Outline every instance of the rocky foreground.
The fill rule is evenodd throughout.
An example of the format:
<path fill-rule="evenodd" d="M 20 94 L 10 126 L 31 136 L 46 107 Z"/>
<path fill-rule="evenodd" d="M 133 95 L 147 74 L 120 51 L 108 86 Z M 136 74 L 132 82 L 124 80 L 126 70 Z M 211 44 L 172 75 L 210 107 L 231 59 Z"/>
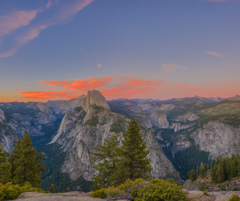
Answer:
<path fill-rule="evenodd" d="M 72 192 L 64 193 L 46 193 L 26 192 L 28 193 L 23 193 L 15 200 L 20 201 L 70 201 L 103 201 L 107 199 L 94 198 L 91 198 L 89 193 Z M 230 198 L 232 194 L 236 194 L 240 196 L 240 191 L 227 191 L 213 192 L 209 192 L 209 195 L 205 195 L 202 191 L 188 191 L 184 189 L 184 191 L 188 197 L 191 201 L 226 201 Z"/>

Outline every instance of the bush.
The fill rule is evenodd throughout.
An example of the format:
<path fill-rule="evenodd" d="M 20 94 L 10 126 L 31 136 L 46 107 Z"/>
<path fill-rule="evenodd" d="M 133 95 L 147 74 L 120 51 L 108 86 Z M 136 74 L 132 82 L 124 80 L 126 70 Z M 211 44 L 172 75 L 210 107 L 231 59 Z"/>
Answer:
<path fill-rule="evenodd" d="M 107 196 L 106 190 L 108 190 L 106 188 L 102 188 L 102 189 L 94 191 L 91 192 L 90 196 L 93 197 L 106 198 Z"/>
<path fill-rule="evenodd" d="M 207 190 L 205 189 L 203 190 L 204 194 L 208 196 L 209 194 Z"/>
<path fill-rule="evenodd" d="M 149 184 L 140 189 L 137 196 L 136 201 L 151 201 L 155 200 L 162 201 L 170 201 L 174 200 L 183 201 L 187 201 L 189 200 L 186 196 L 184 192 L 182 191 L 182 187 L 181 187 L 176 184 L 171 184 L 170 182 L 162 181 L 164 180 L 153 179 L 153 180 L 149 182 Z"/>
<path fill-rule="evenodd" d="M 148 184 L 148 182 L 143 179 L 139 178 L 141 179 L 137 179 L 134 181 L 132 181 L 129 179 L 123 184 L 120 185 L 119 188 L 122 192 L 123 190 L 125 194 L 125 196 L 130 196 L 130 195 L 134 197 L 136 197 L 140 188 L 141 188 Z"/>
<path fill-rule="evenodd" d="M 175 200 L 182 201 L 187 201 L 189 200 L 186 196 L 184 192 L 182 191 L 182 187 L 172 183 L 162 180 L 155 179 L 150 181 L 146 181 L 143 179 L 137 179 L 134 181 L 128 180 L 123 184 L 122 184 L 118 187 L 111 187 L 107 189 L 102 189 L 95 191 L 91 192 L 91 197 L 107 198 L 114 198 L 118 197 L 118 198 L 131 200 L 142 201 L 152 201 L 156 200 L 161 201 L 171 201 Z"/>
<path fill-rule="evenodd" d="M 204 191 L 205 189 L 204 185 L 202 184 L 201 183 L 200 191 Z"/>
<path fill-rule="evenodd" d="M 227 201 L 240 201 L 240 197 L 238 195 L 234 194 L 229 198 L 229 200 Z"/>
<path fill-rule="evenodd" d="M 125 196 L 125 194 L 124 190 L 120 190 L 119 188 L 111 187 L 106 190 L 107 197 L 113 198 L 116 197 L 122 197 L 124 194 Z"/>
<path fill-rule="evenodd" d="M 6 199 L 7 200 L 16 199 L 21 193 L 28 192 L 34 192 L 47 193 L 41 189 L 33 187 L 32 187 L 30 183 L 28 182 L 25 183 L 24 186 L 15 185 L 10 182 L 4 185 L 2 184 L 0 184 L 0 200 Z"/>

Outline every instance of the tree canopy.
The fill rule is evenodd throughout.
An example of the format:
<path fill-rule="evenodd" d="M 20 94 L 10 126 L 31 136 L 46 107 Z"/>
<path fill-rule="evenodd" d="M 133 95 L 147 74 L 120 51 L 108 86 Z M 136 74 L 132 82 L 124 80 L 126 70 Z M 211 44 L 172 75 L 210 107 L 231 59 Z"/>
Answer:
<path fill-rule="evenodd" d="M 8 159 L 9 162 L 12 168 L 11 167 L 12 180 L 14 184 L 17 184 L 22 185 L 26 182 L 28 181 L 32 186 L 37 187 L 42 183 L 41 177 L 42 171 L 46 171 L 46 170 L 43 166 L 44 162 L 42 161 L 44 158 L 44 153 L 41 152 L 37 154 L 36 148 L 32 146 L 32 142 L 29 134 L 26 130 L 23 137 L 25 138 L 19 139 L 18 139 L 15 145 L 15 149 L 13 150 L 12 151 Z"/>
<path fill-rule="evenodd" d="M 93 156 L 92 158 L 93 162 L 93 166 L 96 171 L 94 178 L 94 190 L 111 186 L 116 186 L 124 183 L 127 179 L 134 180 L 138 178 L 142 178 L 149 179 L 152 168 L 150 164 L 150 160 L 147 156 L 149 152 L 146 148 L 146 144 L 143 139 L 140 133 L 140 129 L 136 121 L 132 118 L 127 129 L 123 134 L 123 138 L 121 142 L 121 146 L 119 146 L 118 137 L 120 135 L 114 134 L 109 139 L 105 141 L 103 145 L 98 145 L 94 148 L 96 152 L 91 152 Z"/>

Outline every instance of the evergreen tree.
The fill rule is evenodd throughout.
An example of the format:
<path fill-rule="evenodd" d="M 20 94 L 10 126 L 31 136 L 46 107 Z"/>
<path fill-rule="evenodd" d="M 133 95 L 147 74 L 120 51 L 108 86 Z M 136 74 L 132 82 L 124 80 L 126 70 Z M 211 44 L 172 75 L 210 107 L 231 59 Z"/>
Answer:
<path fill-rule="evenodd" d="M 117 134 L 113 134 L 110 138 L 110 139 L 105 140 L 105 141 L 103 145 L 98 145 L 94 148 L 95 152 L 91 152 L 92 156 L 92 161 L 93 167 L 96 171 L 96 173 L 93 178 L 94 182 L 93 186 L 93 190 L 96 190 L 107 187 L 112 186 L 115 184 L 113 177 L 114 172 L 116 171 L 117 165 L 116 166 L 117 156 L 115 150 L 118 145 L 119 144 L 117 140 L 118 136 Z"/>
<path fill-rule="evenodd" d="M 25 131 L 23 139 L 18 139 L 15 145 L 15 149 L 13 150 L 12 151 L 8 159 L 8 160 L 12 167 L 12 180 L 14 184 L 16 184 L 23 185 L 27 180 L 34 187 L 38 187 L 42 182 L 41 177 L 42 171 L 46 171 L 46 170 L 43 166 L 44 153 L 40 152 L 38 155 L 36 152 L 36 148 L 32 147 L 32 142 L 29 133 Z"/>
<path fill-rule="evenodd" d="M 55 188 L 54 184 L 50 184 L 52 185 L 49 187 L 49 192 L 51 193 L 55 193 Z"/>
<path fill-rule="evenodd" d="M 194 170 L 190 170 L 188 173 L 188 176 L 191 181 L 194 182 L 197 178 Z"/>
<path fill-rule="evenodd" d="M 11 177 L 11 167 L 10 163 L 7 162 L 7 155 L 5 149 L 4 151 L 0 142 L 0 183 L 4 184 L 10 181 Z"/>
<path fill-rule="evenodd" d="M 146 143 L 144 142 L 142 137 L 140 133 L 140 129 L 136 121 L 132 118 L 129 125 L 127 129 L 128 130 L 123 133 L 123 138 L 122 145 L 121 147 L 117 147 L 116 150 L 118 157 L 119 160 L 117 162 L 118 167 L 117 170 L 114 175 L 115 181 L 122 183 L 128 179 L 133 180 L 137 179 L 138 178 L 143 178 L 147 179 L 151 177 L 150 176 L 149 174 L 152 169 L 151 165 L 150 164 L 150 160 L 147 156 L 150 150 L 146 150 Z"/>

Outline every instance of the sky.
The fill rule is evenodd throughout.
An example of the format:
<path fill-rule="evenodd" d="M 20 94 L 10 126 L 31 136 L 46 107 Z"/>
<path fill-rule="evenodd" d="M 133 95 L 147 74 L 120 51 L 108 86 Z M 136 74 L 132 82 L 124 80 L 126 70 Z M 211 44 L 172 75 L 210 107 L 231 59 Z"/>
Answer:
<path fill-rule="evenodd" d="M 20 102 L 35 101 L 44 102 L 48 100 L 72 99 L 84 94 L 89 90 L 99 90 L 108 100 L 120 98 L 141 98 L 166 99 L 194 96 L 215 97 L 229 97 L 240 94 L 240 0 L 37 0 L 0 0 L 0 102 L 22 101 Z"/>

